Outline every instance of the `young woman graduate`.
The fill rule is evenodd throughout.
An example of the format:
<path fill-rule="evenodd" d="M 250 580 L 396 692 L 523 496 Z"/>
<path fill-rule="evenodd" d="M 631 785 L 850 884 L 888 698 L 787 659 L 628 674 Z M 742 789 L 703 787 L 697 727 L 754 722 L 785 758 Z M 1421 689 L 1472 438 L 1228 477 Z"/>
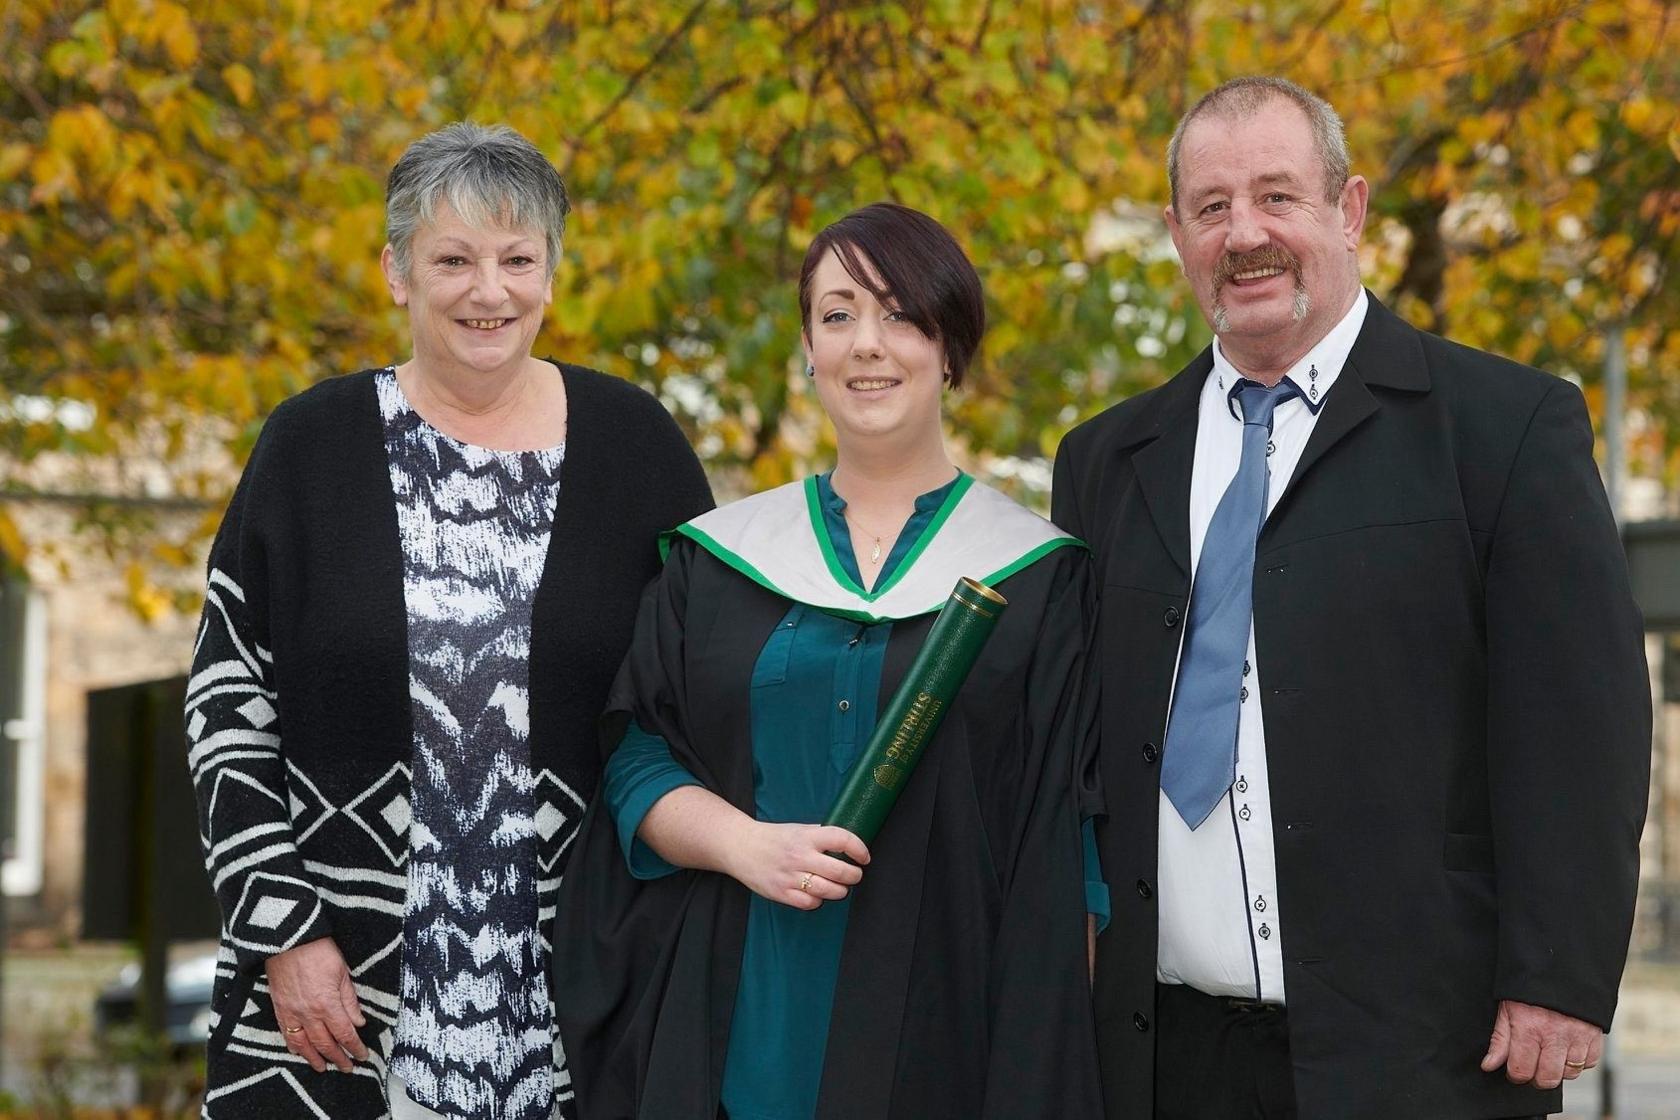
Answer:
<path fill-rule="evenodd" d="M 677 529 L 662 577 L 648 590 L 610 708 L 603 793 L 581 831 L 558 908 L 555 961 L 561 1031 L 583 1120 L 758 1120 L 1090 1117 L 1100 1115 L 1088 974 L 1088 915 L 1107 910 L 1100 875 L 1081 871 L 1081 823 L 1100 808 L 1086 773 L 1081 688 L 1090 599 L 1085 548 L 1052 525 L 953 467 L 943 443 L 940 404 L 945 385 L 958 386 L 985 329 L 980 281 L 959 246 L 935 220 L 905 207 L 877 203 L 828 226 L 809 247 L 799 285 L 807 370 L 837 433 L 834 471 L 730 504 Z M 959 576 L 981 578 L 1009 600 L 999 624 L 872 846 L 821 821 Z"/>

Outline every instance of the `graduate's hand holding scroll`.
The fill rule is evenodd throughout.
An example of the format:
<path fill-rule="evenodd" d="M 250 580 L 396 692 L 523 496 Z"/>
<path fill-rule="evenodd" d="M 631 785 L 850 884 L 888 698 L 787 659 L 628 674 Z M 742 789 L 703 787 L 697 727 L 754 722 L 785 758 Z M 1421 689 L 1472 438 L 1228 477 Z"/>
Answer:
<path fill-rule="evenodd" d="M 843 828 L 813 824 L 788 824 L 757 821 L 702 786 L 683 786 L 661 797 L 644 817 L 636 835 L 663 858 L 676 866 L 724 873 L 770 901 L 804 910 L 817 909 L 823 902 L 843 899 L 862 878 L 862 865 L 869 863 L 869 851 L 860 838 Z M 845 854 L 857 867 L 834 857 L 830 852 Z"/>

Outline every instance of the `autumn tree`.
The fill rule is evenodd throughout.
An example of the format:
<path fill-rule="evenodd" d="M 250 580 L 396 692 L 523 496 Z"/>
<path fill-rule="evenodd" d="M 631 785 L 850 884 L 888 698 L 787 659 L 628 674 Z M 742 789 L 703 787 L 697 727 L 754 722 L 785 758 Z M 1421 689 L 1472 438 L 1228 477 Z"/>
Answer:
<path fill-rule="evenodd" d="M 1170 375 L 1208 339 L 1161 226 L 1165 138 L 1188 103 L 1226 76 L 1283 73 L 1326 95 L 1347 118 L 1355 165 L 1374 183 L 1366 272 L 1375 291 L 1419 324 L 1583 380 L 1593 390 L 1607 327 L 1625 329 L 1635 405 L 1648 420 L 1637 466 L 1670 482 L 1680 468 L 1680 298 L 1669 278 L 1680 252 L 1680 41 L 1668 3 L 1525 0 L 1489 5 L 1277 1 L 1238 8 L 1177 2 L 820 2 L 809 0 L 435 4 L 388 0 L 231 0 L 187 6 L 167 0 L 0 0 L 0 369 L 7 395 L 91 407 L 92 424 L 65 424 L 60 409 L 0 409 L 0 457 L 27 486 L 31 463 L 119 462 L 140 452 L 167 469 L 170 493 L 216 504 L 269 408 L 314 379 L 405 356 L 405 319 L 391 306 L 378 269 L 384 172 L 409 140 L 450 120 L 507 121 L 560 166 L 577 203 L 540 352 L 594 365 L 657 388 L 715 469 L 744 486 L 776 483 L 825 458 L 822 431 L 798 377 L 794 271 L 814 230 L 862 202 L 894 197 L 950 224 L 982 269 L 993 325 L 971 386 L 951 404 L 952 431 L 984 469 L 1041 498 L 1046 454 L 1075 420 Z M 181 534 L 140 537 L 163 560 L 188 555 Z M 18 555 L 25 543 L 0 501 L 0 548 Z M 226 461 L 192 452 L 207 437 L 232 452 Z"/>

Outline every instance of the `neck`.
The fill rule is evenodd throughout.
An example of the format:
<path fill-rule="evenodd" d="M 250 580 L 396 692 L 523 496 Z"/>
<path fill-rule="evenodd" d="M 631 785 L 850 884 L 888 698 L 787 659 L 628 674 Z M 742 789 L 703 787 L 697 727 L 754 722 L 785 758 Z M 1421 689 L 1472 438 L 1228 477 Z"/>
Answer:
<path fill-rule="evenodd" d="M 1219 337 L 1221 353 L 1241 375 L 1268 387 L 1274 387 L 1314 348 L 1335 328 L 1353 307 L 1362 290 L 1356 282 L 1351 293 L 1339 302 L 1339 308 L 1320 331 L 1313 332 L 1305 339 L 1295 338 L 1281 341 Z"/>
<path fill-rule="evenodd" d="M 528 401 L 532 385 L 529 360 L 523 361 L 512 369 L 487 372 L 459 370 L 441 367 L 417 355 L 396 370 L 400 386 L 416 408 L 431 411 L 443 417 L 475 423 L 516 414 Z"/>
<path fill-rule="evenodd" d="M 831 480 L 836 492 L 851 505 L 861 504 L 866 508 L 908 509 L 917 497 L 949 483 L 957 472 L 947 453 L 942 437 L 921 441 L 912 449 L 868 446 L 871 441 L 842 440 L 838 448 L 836 465 Z"/>

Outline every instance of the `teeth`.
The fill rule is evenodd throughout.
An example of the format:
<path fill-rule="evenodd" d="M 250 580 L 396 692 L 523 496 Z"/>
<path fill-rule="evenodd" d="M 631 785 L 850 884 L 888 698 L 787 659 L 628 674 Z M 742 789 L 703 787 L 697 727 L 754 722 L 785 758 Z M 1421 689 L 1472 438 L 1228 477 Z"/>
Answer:
<path fill-rule="evenodd" d="M 897 380 L 887 379 L 877 379 L 873 380 L 856 380 L 849 383 L 850 387 L 857 390 L 866 391 L 888 388 L 897 384 Z"/>
<path fill-rule="evenodd" d="M 482 319 L 476 320 L 470 319 L 465 321 L 469 326 L 475 329 L 488 330 L 499 328 L 509 320 L 504 319 Z"/>
<path fill-rule="evenodd" d="M 1281 268 L 1273 267 L 1247 271 L 1234 274 L 1233 278 L 1237 280 L 1249 280 L 1263 278 L 1280 274 L 1285 270 Z"/>

